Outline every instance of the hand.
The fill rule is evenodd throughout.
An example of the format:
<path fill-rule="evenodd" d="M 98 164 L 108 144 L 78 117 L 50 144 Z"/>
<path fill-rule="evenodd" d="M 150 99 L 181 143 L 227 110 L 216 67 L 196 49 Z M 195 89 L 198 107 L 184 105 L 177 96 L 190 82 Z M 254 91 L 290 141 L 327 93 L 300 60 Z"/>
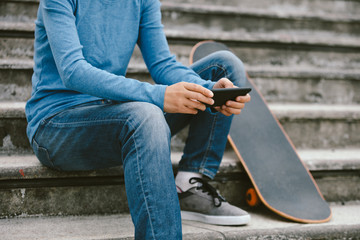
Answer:
<path fill-rule="evenodd" d="M 245 107 L 245 103 L 249 102 L 252 99 L 248 93 L 246 96 L 239 96 L 233 101 L 230 100 L 225 103 L 227 104 L 217 107 L 215 107 L 216 110 L 227 116 L 231 116 L 233 114 L 240 114 L 242 109 Z M 213 88 L 215 89 L 218 88 L 231 88 L 235 87 L 231 81 L 226 78 L 222 78 L 217 82 L 216 83 Z"/>
<path fill-rule="evenodd" d="M 170 113 L 174 113 L 197 114 L 199 110 L 204 111 L 206 108 L 205 104 L 209 104 L 211 105 L 214 103 L 212 91 L 209 90 L 199 85 L 192 83 L 184 82 L 180 82 L 167 87 L 165 91 L 164 104 L 164 111 Z"/>

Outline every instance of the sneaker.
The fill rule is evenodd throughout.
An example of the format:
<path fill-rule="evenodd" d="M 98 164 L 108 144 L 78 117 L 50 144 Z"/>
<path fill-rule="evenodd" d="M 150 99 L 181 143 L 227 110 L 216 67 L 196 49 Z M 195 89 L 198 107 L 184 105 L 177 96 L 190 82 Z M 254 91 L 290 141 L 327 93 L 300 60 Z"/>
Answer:
<path fill-rule="evenodd" d="M 180 204 L 181 211 L 181 215 L 183 220 L 190 220 L 197 221 L 210 224 L 219 225 L 244 225 L 250 223 L 250 215 L 245 211 L 228 203 L 225 198 L 221 196 L 217 190 L 209 184 L 206 180 L 199 178 L 192 178 L 188 181 L 191 183 L 198 183 L 197 187 L 190 188 L 190 189 L 184 192 L 178 193 Z"/>

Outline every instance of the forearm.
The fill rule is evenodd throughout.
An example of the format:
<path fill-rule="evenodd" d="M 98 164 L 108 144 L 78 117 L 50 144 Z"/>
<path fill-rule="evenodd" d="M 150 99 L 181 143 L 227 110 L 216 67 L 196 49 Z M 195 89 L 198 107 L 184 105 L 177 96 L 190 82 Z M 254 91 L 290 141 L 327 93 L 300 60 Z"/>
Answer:
<path fill-rule="evenodd" d="M 142 21 L 140 25 L 138 44 L 151 75 L 155 82 L 159 84 L 170 85 L 180 82 L 188 82 L 197 84 L 209 89 L 213 87 L 214 83 L 209 80 L 202 80 L 194 71 L 187 67 L 176 61 L 175 56 L 170 53 L 166 37 L 163 31 L 163 27 L 161 23 L 161 19 L 160 4 L 158 0 L 149 0 L 147 5 L 145 5 L 142 14 Z"/>
<path fill-rule="evenodd" d="M 85 61 L 78 61 L 75 65 L 74 69 L 64 82 L 66 87 L 83 93 L 102 98 L 120 101 L 139 101 L 150 102 L 162 108 L 163 108 L 164 95 L 166 86 L 160 85 L 152 85 L 148 83 L 116 75 L 100 69 L 93 67 Z"/>

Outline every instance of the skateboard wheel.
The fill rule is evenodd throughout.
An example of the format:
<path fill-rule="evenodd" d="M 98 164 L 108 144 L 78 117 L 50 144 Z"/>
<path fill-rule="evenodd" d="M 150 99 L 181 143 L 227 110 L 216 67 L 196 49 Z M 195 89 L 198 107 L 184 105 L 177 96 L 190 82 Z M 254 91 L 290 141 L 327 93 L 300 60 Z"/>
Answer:
<path fill-rule="evenodd" d="M 260 203 L 259 197 L 258 196 L 254 188 L 249 188 L 246 193 L 246 201 L 249 206 L 254 207 L 259 205 Z"/>

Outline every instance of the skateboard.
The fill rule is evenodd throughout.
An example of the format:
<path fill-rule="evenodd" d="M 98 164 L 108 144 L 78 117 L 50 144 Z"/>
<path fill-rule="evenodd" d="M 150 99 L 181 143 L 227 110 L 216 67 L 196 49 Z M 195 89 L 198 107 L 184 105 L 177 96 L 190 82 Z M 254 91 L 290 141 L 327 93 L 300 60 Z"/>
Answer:
<path fill-rule="evenodd" d="M 251 100 L 242 111 L 240 115 L 235 115 L 232 122 L 228 139 L 237 156 L 242 164 L 250 179 L 253 187 L 248 190 L 245 197 L 249 205 L 254 206 L 260 202 L 272 211 L 285 218 L 296 222 L 305 223 L 320 223 L 329 221 L 331 218 L 331 209 L 323 197 L 317 185 L 309 171 L 299 157 L 293 144 L 276 118 L 269 109 L 265 100 L 251 79 L 247 76 L 246 85 L 241 87 L 248 87 L 252 88 L 251 94 Z M 217 51 L 223 50 L 230 51 L 228 47 L 222 43 L 211 41 L 204 41 L 195 45 L 192 50 L 190 56 L 190 64 Z"/>

